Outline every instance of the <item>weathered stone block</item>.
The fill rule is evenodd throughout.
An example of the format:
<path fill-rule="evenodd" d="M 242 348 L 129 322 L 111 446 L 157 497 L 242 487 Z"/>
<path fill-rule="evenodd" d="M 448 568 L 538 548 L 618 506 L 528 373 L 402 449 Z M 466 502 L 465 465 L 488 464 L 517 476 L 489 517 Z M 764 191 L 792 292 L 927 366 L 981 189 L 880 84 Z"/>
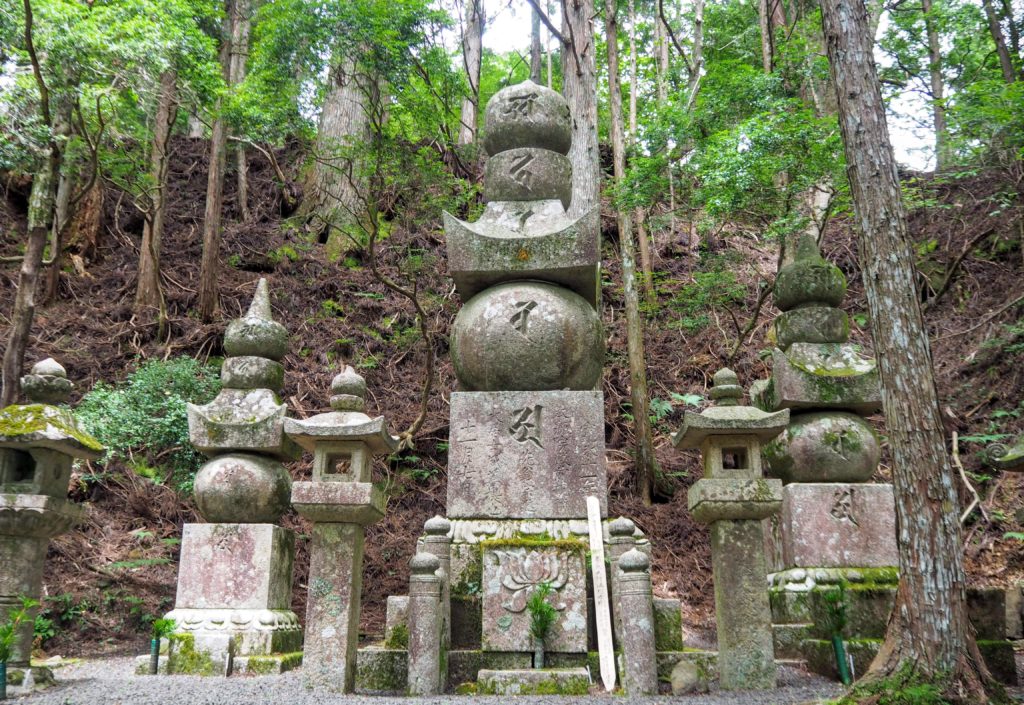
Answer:
<path fill-rule="evenodd" d="M 298 458 L 302 451 L 284 432 L 284 420 L 287 408 L 270 389 L 222 389 L 216 398 L 208 404 L 200 406 L 187 404 L 190 443 L 200 452 L 211 455 L 236 450 L 268 455 L 285 460 Z"/>
<path fill-rule="evenodd" d="M 455 282 L 457 293 L 466 302 L 483 289 L 501 282 L 521 280 L 539 280 L 563 286 L 583 297 L 591 306 L 596 307 L 600 296 L 600 252 L 599 243 L 600 221 L 597 207 L 577 220 L 568 218 L 558 199 L 531 203 L 503 202 L 489 203 L 479 221 L 472 223 L 461 221 L 446 213 L 444 215 L 449 271 Z"/>
<path fill-rule="evenodd" d="M 882 567 L 898 565 L 893 492 L 889 484 L 810 483 L 794 483 L 783 487 L 783 502 L 779 525 L 784 568 L 809 567 L 835 568 L 852 567 Z"/>
<path fill-rule="evenodd" d="M 1024 638 L 1024 597 L 1024 586 L 1019 585 L 1013 585 L 1006 590 L 1006 617 L 1007 623 L 1006 638 L 1011 639 L 1019 639 Z"/>
<path fill-rule="evenodd" d="M 545 650 L 553 652 L 587 652 L 586 578 L 584 557 L 585 545 L 517 545 L 514 541 L 507 544 L 495 542 L 485 545 L 483 553 L 483 631 L 482 648 L 486 651 L 533 651 L 533 642 L 529 632 L 530 614 L 526 607 L 528 599 L 539 584 L 546 582 L 555 590 L 547 600 L 559 614 L 545 642 Z"/>
<path fill-rule="evenodd" d="M 718 678 L 717 659 L 717 652 L 693 650 L 685 651 L 657 651 L 656 656 L 658 679 L 662 682 L 670 682 L 672 672 L 677 664 L 682 661 L 686 661 L 695 665 L 708 681 Z"/>
<path fill-rule="evenodd" d="M 776 349 L 773 353 L 772 376 L 768 384 L 754 401 L 759 407 L 770 410 L 785 409 L 827 409 L 848 410 L 861 415 L 876 413 L 881 407 L 880 390 L 875 360 L 861 356 L 851 344 L 829 344 L 793 343 L 786 352 Z"/>
<path fill-rule="evenodd" d="M 391 649 L 406 649 L 408 645 L 408 595 L 388 596 L 386 604 L 385 643 Z"/>
<path fill-rule="evenodd" d="M 244 656 L 238 656 L 233 659 L 232 673 L 244 675 L 276 675 L 290 671 L 303 666 L 303 652 L 292 652 L 284 654 L 275 654 Z"/>
<path fill-rule="evenodd" d="M 290 606 L 294 535 L 291 531 L 269 524 L 184 524 L 175 608 L 212 609 L 246 609 L 287 610 Z"/>
<path fill-rule="evenodd" d="M 584 668 L 571 669 L 532 669 L 495 671 L 491 670 L 482 670 L 478 675 L 478 686 L 480 694 L 505 695 L 585 695 L 589 692 L 590 678 L 588 671 Z"/>
<path fill-rule="evenodd" d="M 297 482 L 292 485 L 291 502 L 297 512 L 311 521 L 319 523 L 341 523 L 365 526 L 379 521 L 385 514 L 386 498 L 381 490 L 371 483 L 355 482 Z"/>
<path fill-rule="evenodd" d="M 659 598 L 655 597 L 653 601 L 653 605 L 655 624 L 655 646 L 657 651 L 683 651 L 682 617 L 680 600 L 676 599 Z"/>
<path fill-rule="evenodd" d="M 603 446 L 604 442 L 603 398 L 600 392 L 574 391 L 550 391 L 546 392 L 499 392 L 453 393 L 451 399 L 451 429 L 449 457 L 447 515 L 452 518 L 586 518 L 585 497 L 594 494 L 602 505 L 602 515 L 606 515 L 607 493 Z"/>
<path fill-rule="evenodd" d="M 772 624 L 774 654 L 776 659 L 802 659 L 801 644 L 806 639 L 811 638 L 811 625 L 799 624 Z"/>
<path fill-rule="evenodd" d="M 480 670 L 496 670 L 527 669 L 531 668 L 532 660 L 532 653 L 514 652 L 487 652 L 479 650 L 454 650 L 449 653 L 449 685 L 453 687 L 463 683 L 476 682 Z M 553 657 L 551 667 L 558 667 Z"/>
<path fill-rule="evenodd" d="M 406 650 L 385 649 L 376 647 L 358 649 L 355 688 L 358 693 L 379 694 L 404 694 L 407 686 L 407 664 L 408 654 Z"/>
<path fill-rule="evenodd" d="M 782 483 L 778 480 L 763 479 L 749 480 L 701 478 L 688 490 L 688 507 L 695 520 L 704 523 L 722 520 L 758 520 L 771 516 L 780 510 L 782 499 Z"/>

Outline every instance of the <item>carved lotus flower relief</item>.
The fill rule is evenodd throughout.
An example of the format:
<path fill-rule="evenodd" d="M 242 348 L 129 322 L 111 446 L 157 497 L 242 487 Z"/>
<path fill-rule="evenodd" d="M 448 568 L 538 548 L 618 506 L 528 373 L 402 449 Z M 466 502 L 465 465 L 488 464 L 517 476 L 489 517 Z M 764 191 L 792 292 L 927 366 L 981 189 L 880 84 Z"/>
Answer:
<path fill-rule="evenodd" d="M 530 595 L 537 586 L 545 582 L 549 584 L 554 591 L 550 598 L 552 606 L 559 611 L 565 610 L 566 605 L 560 598 L 559 592 L 566 582 L 563 566 L 557 554 L 538 551 L 521 552 L 505 551 L 495 551 L 499 562 L 502 586 L 511 592 L 510 598 L 501 604 L 505 609 L 513 613 L 520 613 L 524 611 Z"/>

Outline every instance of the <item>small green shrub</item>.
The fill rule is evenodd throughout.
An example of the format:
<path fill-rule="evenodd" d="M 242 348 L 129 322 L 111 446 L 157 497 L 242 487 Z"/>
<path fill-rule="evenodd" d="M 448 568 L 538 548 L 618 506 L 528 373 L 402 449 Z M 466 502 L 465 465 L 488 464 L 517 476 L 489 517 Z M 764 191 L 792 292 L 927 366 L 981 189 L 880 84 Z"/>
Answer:
<path fill-rule="evenodd" d="M 746 292 L 732 271 L 717 268 L 710 271 L 693 273 L 693 282 L 683 285 L 668 303 L 669 309 L 678 316 L 677 320 L 669 323 L 669 327 L 694 332 L 708 326 L 711 319 L 707 312 L 711 309 L 725 310 L 729 305 L 743 302 Z"/>
<path fill-rule="evenodd" d="M 194 475 L 204 461 L 203 456 L 193 449 L 188 440 L 187 403 L 202 404 L 211 400 L 220 389 L 219 370 L 215 365 L 204 365 L 186 356 L 163 361 L 146 362 L 117 386 L 101 382 L 82 398 L 76 413 L 83 426 L 107 447 L 107 459 L 119 458 L 135 468 L 159 466 L 165 468 L 165 477 L 173 477 L 180 491 L 190 491 Z"/>
<path fill-rule="evenodd" d="M 526 608 L 530 615 L 530 623 L 529 632 L 531 637 L 541 642 L 545 640 L 557 618 L 557 610 L 548 601 L 548 597 L 554 593 L 554 589 L 549 582 L 544 581 L 536 585 L 527 601 Z"/>
<path fill-rule="evenodd" d="M 168 637 L 174 632 L 177 627 L 176 621 L 172 619 L 161 618 L 153 621 L 152 626 L 152 638 L 157 640 Z"/>
<path fill-rule="evenodd" d="M 37 601 L 21 597 L 22 607 L 8 611 L 7 620 L 0 625 L 0 663 L 7 663 L 13 655 L 13 648 L 21 624 L 29 619 L 29 611 L 38 605 Z"/>

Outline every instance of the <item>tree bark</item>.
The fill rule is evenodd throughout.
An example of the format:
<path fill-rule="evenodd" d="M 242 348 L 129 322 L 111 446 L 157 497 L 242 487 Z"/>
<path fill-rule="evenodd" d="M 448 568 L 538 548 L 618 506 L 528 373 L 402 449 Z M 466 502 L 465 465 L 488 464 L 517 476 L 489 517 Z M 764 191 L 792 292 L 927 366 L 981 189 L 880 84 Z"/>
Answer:
<path fill-rule="evenodd" d="M 204 219 L 200 279 L 198 289 L 198 312 L 202 321 L 211 322 L 219 309 L 218 276 L 224 182 L 226 162 L 227 124 L 221 113 L 221 104 L 218 100 L 214 110 L 215 116 L 212 129 Z M 234 34 L 235 0 L 225 0 L 225 20 L 222 29 L 222 42 L 220 54 L 221 67 L 225 82 L 230 83 L 232 48 L 231 44 Z"/>
<path fill-rule="evenodd" d="M 482 38 L 485 22 L 483 0 L 466 0 L 465 29 L 462 42 L 464 66 L 469 86 L 469 94 L 463 98 L 461 113 L 461 123 L 459 135 L 459 145 L 466 145 L 475 143 L 477 139 L 482 51 Z"/>
<path fill-rule="evenodd" d="M 669 42 L 665 25 L 660 11 L 656 11 L 654 22 L 655 27 L 654 38 L 654 46 L 656 58 L 656 93 L 659 104 L 664 104 L 668 96 Z"/>
<path fill-rule="evenodd" d="M 536 8 L 531 8 L 531 39 L 530 62 L 530 80 L 536 84 L 540 85 L 542 80 L 542 56 L 541 33 L 541 22 L 540 15 Z"/>
<path fill-rule="evenodd" d="M 892 462 L 899 543 L 900 582 L 885 641 L 866 678 L 877 680 L 907 667 L 926 680 L 952 674 L 951 693 L 962 687 L 962 702 L 989 702 L 984 689 L 993 684 L 975 643 L 967 615 L 965 575 L 953 469 L 947 453 L 931 363 L 929 339 L 918 302 L 913 253 L 909 241 L 898 176 L 885 119 L 885 111 L 872 53 L 873 46 L 864 0 L 822 0 L 823 28 L 838 103 L 839 121 L 844 144 L 866 293 L 868 300 Z"/>
<path fill-rule="evenodd" d="M 635 279 L 635 260 L 631 219 L 627 209 L 618 209 L 619 242 L 622 264 L 628 355 L 630 369 L 631 399 L 636 435 L 636 453 L 634 463 L 636 474 L 636 491 L 647 506 L 652 502 L 653 488 L 658 466 L 654 451 L 649 412 L 646 365 L 644 349 L 644 326 L 640 311 Z M 621 183 L 625 175 L 625 144 L 622 99 L 619 77 L 617 10 L 611 2 L 606 8 L 605 29 L 607 50 L 614 177 L 617 183 Z"/>
<path fill-rule="evenodd" d="M 1013 64 L 1000 23 L 999 19 L 991 0 L 982 0 L 983 6 L 992 38 L 996 48 L 1004 81 L 1008 83 L 1015 83 L 1016 75 Z"/>
<path fill-rule="evenodd" d="M 936 171 L 942 170 L 948 163 L 949 157 L 949 140 L 944 97 L 944 82 L 942 74 L 942 61 L 940 41 L 932 0 L 921 0 L 926 30 L 929 60 L 930 91 L 932 100 L 933 124 L 935 132 L 936 154 Z"/>
<path fill-rule="evenodd" d="M 562 0 L 562 35 L 565 41 L 562 51 L 563 94 L 569 105 L 573 121 L 573 138 L 568 156 L 572 165 L 573 188 L 569 216 L 579 217 L 598 206 L 600 201 L 600 160 L 597 131 L 597 86 L 594 35 L 592 22 L 595 14 L 593 0 Z"/>
<path fill-rule="evenodd" d="M 688 96 L 687 109 L 691 109 L 696 99 L 703 67 L 703 32 L 704 0 L 694 0 L 694 11 L 693 44 L 691 52 L 691 68 L 688 81 Z"/>
<path fill-rule="evenodd" d="M 45 247 L 52 224 L 57 186 L 55 175 L 59 174 L 62 155 L 55 144 L 51 142 L 44 155 L 41 169 L 34 176 L 29 205 L 27 244 L 20 269 L 16 295 L 11 315 L 11 325 L 3 358 L 2 385 L 0 392 L 0 409 L 15 403 L 20 389 L 20 377 L 35 311 L 37 286 Z"/>
<path fill-rule="evenodd" d="M 169 160 L 169 146 L 171 130 L 176 118 L 178 108 L 176 91 L 177 77 L 173 70 L 161 74 L 159 93 L 154 122 L 154 130 L 150 158 L 150 176 L 154 185 L 149 208 L 144 223 L 138 270 L 138 280 L 134 305 L 138 309 L 147 308 L 156 310 L 161 324 L 166 318 L 165 304 L 160 281 L 160 256 L 165 214 L 165 200 Z"/>
<path fill-rule="evenodd" d="M 62 158 L 60 172 L 58 180 L 54 207 L 55 211 L 50 236 L 50 253 L 51 263 L 48 268 L 41 303 L 45 305 L 57 298 L 63 262 L 63 234 L 71 217 L 70 208 L 75 179 L 75 172 L 68 160 Z M 66 100 L 61 102 L 54 116 L 54 130 L 59 137 L 60 142 L 66 144 L 72 133 L 71 117 L 72 109 L 71 102 Z"/>
<path fill-rule="evenodd" d="M 367 80 L 357 73 L 355 62 L 346 57 L 339 57 L 330 74 L 330 89 L 323 104 L 316 138 L 314 163 L 307 175 L 300 213 L 315 224 L 316 229 L 322 231 L 321 240 L 334 250 L 342 251 L 351 247 L 347 241 L 353 223 L 360 211 L 360 200 L 357 188 L 362 182 L 359 165 L 352 149 L 369 139 L 369 122 L 363 90 L 367 89 L 358 82 Z"/>
<path fill-rule="evenodd" d="M 764 72 L 770 74 L 774 71 L 775 40 L 774 33 L 776 29 L 786 26 L 786 20 L 781 0 L 759 0 L 759 17 L 761 32 L 762 54 L 762 60 Z"/>
<path fill-rule="evenodd" d="M 638 84 L 637 69 L 638 65 L 636 43 L 636 15 L 635 0 L 629 0 L 628 8 L 630 25 L 628 38 L 629 42 L 629 69 L 630 73 L 629 94 L 629 110 L 628 114 L 629 126 L 627 141 L 631 146 L 634 142 L 637 134 L 637 96 Z"/>
<path fill-rule="evenodd" d="M 250 0 L 234 0 L 231 39 L 231 50 L 228 74 L 228 84 L 233 87 L 243 82 L 245 78 L 250 36 L 252 8 Z M 249 222 L 252 218 L 249 206 L 248 185 L 248 164 L 246 151 L 243 143 L 236 143 L 235 152 L 237 187 L 237 199 L 240 221 Z"/>

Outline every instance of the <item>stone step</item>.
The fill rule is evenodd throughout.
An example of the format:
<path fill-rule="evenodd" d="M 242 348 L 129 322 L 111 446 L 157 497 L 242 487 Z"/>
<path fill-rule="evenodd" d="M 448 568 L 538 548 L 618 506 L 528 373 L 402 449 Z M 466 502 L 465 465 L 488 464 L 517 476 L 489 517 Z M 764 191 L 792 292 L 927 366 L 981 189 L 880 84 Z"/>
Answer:
<path fill-rule="evenodd" d="M 506 695 L 587 695 L 590 688 L 590 672 L 585 668 L 553 669 L 530 669 L 508 670 L 482 670 L 478 673 L 477 684 L 477 692 L 481 694 Z"/>

